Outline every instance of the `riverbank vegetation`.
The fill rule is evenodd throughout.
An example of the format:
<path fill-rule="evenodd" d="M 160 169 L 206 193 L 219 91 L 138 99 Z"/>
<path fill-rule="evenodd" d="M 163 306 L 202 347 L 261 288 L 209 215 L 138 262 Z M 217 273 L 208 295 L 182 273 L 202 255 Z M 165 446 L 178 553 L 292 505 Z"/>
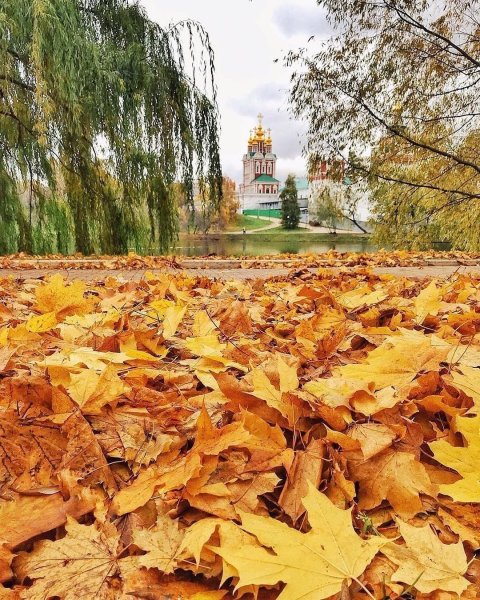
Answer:
<path fill-rule="evenodd" d="M 198 24 L 187 21 L 164 29 L 148 19 L 142 6 L 122 0 L 20 0 L 0 3 L 0 187 L 0 252 L 22 251 L 67 251 L 125 253 L 131 245 L 149 244 L 166 251 L 178 232 L 178 217 L 173 184 L 181 180 L 187 203 L 193 208 L 195 179 L 199 184 L 199 193 L 208 211 L 217 206 L 221 193 L 221 175 L 218 144 L 218 123 L 213 56 L 207 33 Z"/>

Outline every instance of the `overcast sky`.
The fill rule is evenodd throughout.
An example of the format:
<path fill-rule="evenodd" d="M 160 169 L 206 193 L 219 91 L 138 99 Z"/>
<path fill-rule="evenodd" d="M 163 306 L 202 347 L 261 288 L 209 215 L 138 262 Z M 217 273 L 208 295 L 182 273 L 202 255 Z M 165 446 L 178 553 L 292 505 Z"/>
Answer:
<path fill-rule="evenodd" d="M 245 152 L 249 131 L 256 124 L 256 115 L 261 111 L 264 115 L 264 126 L 272 128 L 273 148 L 278 157 L 277 166 L 277 178 L 283 181 L 288 173 L 305 174 L 305 159 L 301 156 L 302 144 L 302 125 L 289 119 L 287 97 L 289 74 L 282 64 L 282 58 L 288 50 L 304 46 L 311 35 L 315 35 L 317 39 L 327 37 L 329 29 L 322 12 L 314 0 L 203 0 L 140 0 L 148 11 L 150 17 L 164 27 L 173 22 L 189 18 L 200 22 L 209 33 L 216 58 L 216 78 L 222 130 L 221 137 L 221 152 L 224 173 L 239 182 L 241 178 L 242 156 Z"/>

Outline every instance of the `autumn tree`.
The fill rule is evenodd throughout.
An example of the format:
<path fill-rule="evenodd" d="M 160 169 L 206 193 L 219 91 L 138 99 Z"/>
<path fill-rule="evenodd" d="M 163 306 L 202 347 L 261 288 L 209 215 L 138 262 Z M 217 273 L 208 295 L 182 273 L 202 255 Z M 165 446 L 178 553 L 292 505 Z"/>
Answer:
<path fill-rule="evenodd" d="M 235 181 L 228 177 L 224 176 L 222 183 L 222 199 L 219 205 L 218 218 L 217 216 L 216 224 L 219 229 L 224 229 L 234 222 L 237 217 L 240 206 L 240 203 Z"/>
<path fill-rule="evenodd" d="M 319 0 L 318 4 L 324 10 L 335 32 L 331 39 L 315 48 L 315 40 L 306 48 L 289 54 L 286 63 L 294 68 L 291 98 L 294 114 L 308 121 L 308 151 L 313 154 L 341 157 L 371 184 L 374 194 L 373 212 L 378 225 L 379 238 L 399 244 L 419 245 L 434 235 L 451 241 L 455 246 L 471 249 L 480 249 L 480 235 L 470 223 L 480 216 L 480 157 L 477 144 L 480 127 L 478 104 L 480 85 L 479 0 L 450 0 L 442 9 L 428 0 L 383 0 L 373 3 L 362 0 L 346 4 L 331 0 Z"/>
<path fill-rule="evenodd" d="M 221 194 L 221 175 L 218 145 L 218 115 L 215 96 L 213 54 L 207 34 L 199 24 L 185 21 L 165 29 L 148 19 L 145 10 L 137 3 L 119 0 L 0 0 L 0 251 L 32 250 L 35 226 L 49 218 L 49 223 L 59 237 L 67 236 L 67 223 L 73 223 L 75 249 L 85 253 L 97 251 L 123 253 L 146 232 L 149 244 L 164 251 L 176 236 L 178 225 L 172 186 L 177 179 L 183 182 L 187 201 L 193 205 L 193 180 L 205 181 L 210 191 L 207 201 L 215 206 Z M 52 217 L 47 208 L 59 197 L 70 215 Z"/>
<path fill-rule="evenodd" d="M 338 194 L 327 186 L 326 186 L 321 190 L 317 190 L 310 203 L 309 212 L 310 218 L 315 224 L 319 224 L 329 228 L 332 232 L 336 232 L 337 221 L 340 216 L 338 202 Z"/>
<path fill-rule="evenodd" d="M 240 205 L 235 181 L 226 176 L 222 176 L 222 188 L 221 200 L 217 203 L 213 204 L 205 201 L 205 195 L 208 195 L 208 185 L 203 191 L 197 185 L 193 206 L 188 203 L 182 184 L 177 183 L 175 187 L 176 200 L 180 211 L 180 219 L 182 228 L 190 232 L 196 233 L 201 232 L 205 234 L 212 230 L 224 230 L 234 221 L 237 215 Z"/>
<path fill-rule="evenodd" d="M 281 208 L 282 212 L 282 227 L 285 229 L 296 229 L 300 220 L 300 210 L 298 202 L 298 197 L 296 184 L 294 175 L 290 174 L 287 178 L 283 189 L 280 194 L 280 198 L 282 202 Z"/>

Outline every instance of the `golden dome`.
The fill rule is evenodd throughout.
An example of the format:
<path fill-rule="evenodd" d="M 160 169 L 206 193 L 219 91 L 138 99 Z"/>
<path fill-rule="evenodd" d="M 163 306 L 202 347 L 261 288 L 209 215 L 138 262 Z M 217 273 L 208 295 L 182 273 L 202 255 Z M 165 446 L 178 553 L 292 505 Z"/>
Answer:
<path fill-rule="evenodd" d="M 255 142 L 259 142 L 264 140 L 265 134 L 265 133 L 264 129 L 260 126 L 255 129 L 254 139 Z"/>
<path fill-rule="evenodd" d="M 258 116 L 259 120 L 258 125 L 252 130 L 250 130 L 250 136 L 248 142 L 249 145 L 264 143 L 270 145 L 272 144 L 271 133 L 270 129 L 265 130 L 262 124 L 263 115 L 259 114 Z"/>

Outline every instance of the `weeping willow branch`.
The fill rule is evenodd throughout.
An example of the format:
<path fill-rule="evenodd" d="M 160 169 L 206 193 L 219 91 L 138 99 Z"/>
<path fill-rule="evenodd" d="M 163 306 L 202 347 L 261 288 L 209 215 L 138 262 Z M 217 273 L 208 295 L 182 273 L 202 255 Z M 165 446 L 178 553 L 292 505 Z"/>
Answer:
<path fill-rule="evenodd" d="M 194 182 L 199 181 L 208 194 L 204 201 L 215 208 L 221 196 L 221 171 L 218 143 L 218 113 L 214 80 L 214 57 L 207 33 L 199 24 L 187 21 L 165 29 L 149 20 L 145 12 L 138 4 L 119 0 L 0 0 L 0 180 L 0 225 L 0 251 L 32 250 L 37 238 L 32 231 L 50 215 L 59 227 L 68 227 L 68 231 L 50 231 L 52 239 L 71 235 L 76 250 L 86 253 L 98 252 L 123 253 L 133 246 L 148 246 L 164 252 L 177 236 L 177 211 L 173 190 L 175 181 L 182 182 L 188 202 L 193 207 Z M 35 206 L 30 208 L 19 190 L 27 186 L 34 191 Z M 52 208 L 55 197 L 62 209 Z"/>

